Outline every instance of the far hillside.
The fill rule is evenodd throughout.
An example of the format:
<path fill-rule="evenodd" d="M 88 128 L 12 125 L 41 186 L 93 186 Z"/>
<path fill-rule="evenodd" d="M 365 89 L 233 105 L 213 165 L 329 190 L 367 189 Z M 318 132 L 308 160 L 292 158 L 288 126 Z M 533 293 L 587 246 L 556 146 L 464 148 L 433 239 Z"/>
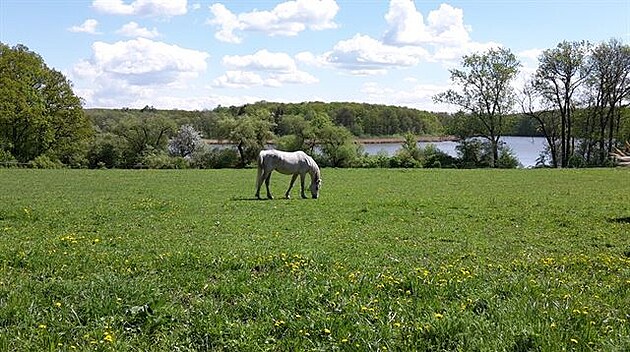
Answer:
<path fill-rule="evenodd" d="M 432 112 L 405 107 L 374 104 L 345 102 L 334 102 L 330 103 L 320 102 L 282 103 L 261 101 L 256 103 L 239 106 L 219 107 L 212 110 L 195 111 L 177 110 L 161 110 L 148 106 L 141 109 L 85 109 L 86 113 L 94 123 L 97 130 L 103 131 L 126 118 L 135 118 L 150 113 L 172 120 L 177 125 L 190 124 L 203 134 L 206 139 L 220 139 L 224 137 L 218 126 L 218 121 L 225 116 L 237 117 L 247 115 L 266 116 L 273 124 L 273 131 L 276 136 L 291 134 L 289 126 L 297 117 L 309 121 L 318 116 L 326 115 L 335 125 L 346 127 L 356 138 L 387 138 L 402 137 L 406 132 L 419 136 L 439 136 L 452 135 L 461 136 L 467 134 L 456 122 L 456 115 L 443 112 Z M 533 119 L 521 115 L 512 115 L 505 135 L 522 136 L 542 136 L 537 130 Z"/>

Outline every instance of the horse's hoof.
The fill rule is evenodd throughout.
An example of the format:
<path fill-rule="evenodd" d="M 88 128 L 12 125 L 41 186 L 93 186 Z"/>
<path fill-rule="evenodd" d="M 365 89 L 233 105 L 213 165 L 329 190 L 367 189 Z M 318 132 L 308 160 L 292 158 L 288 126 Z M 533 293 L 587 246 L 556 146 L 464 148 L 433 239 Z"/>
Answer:
<path fill-rule="evenodd" d="M 266 197 L 270 200 L 273 200 L 273 196 L 269 195 Z"/>
<path fill-rule="evenodd" d="M 286 200 L 287 199 L 291 199 L 290 195 L 285 195 Z"/>
<path fill-rule="evenodd" d="M 300 196 L 304 199 L 307 199 L 308 197 L 307 196 L 303 194 L 303 195 Z"/>

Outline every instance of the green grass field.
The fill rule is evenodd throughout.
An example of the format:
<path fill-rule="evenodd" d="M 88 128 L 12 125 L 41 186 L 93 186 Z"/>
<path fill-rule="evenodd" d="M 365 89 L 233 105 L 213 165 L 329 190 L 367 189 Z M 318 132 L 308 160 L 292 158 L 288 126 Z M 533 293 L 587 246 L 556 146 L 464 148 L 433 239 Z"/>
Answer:
<path fill-rule="evenodd" d="M 323 186 L 319 200 L 301 200 L 295 188 L 292 201 L 281 199 L 290 178 L 276 173 L 272 177 L 274 201 L 254 201 L 255 170 L 185 170 L 181 171 L 81 170 L 0 170 L 0 351 L 44 350 L 163 351 L 211 350 L 240 351 L 358 350 L 505 351 L 630 351 L 630 170 L 610 169 L 570 170 L 459 170 L 323 169 Z"/>

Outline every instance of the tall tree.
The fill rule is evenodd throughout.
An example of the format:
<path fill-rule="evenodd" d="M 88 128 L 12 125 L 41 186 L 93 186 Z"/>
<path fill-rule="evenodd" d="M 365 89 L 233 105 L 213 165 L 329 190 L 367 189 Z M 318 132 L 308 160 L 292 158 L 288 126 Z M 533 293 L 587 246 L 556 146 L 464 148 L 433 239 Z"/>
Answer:
<path fill-rule="evenodd" d="M 558 152 L 561 126 L 557 115 L 557 111 L 546 109 L 546 108 L 540 93 L 536 88 L 534 82 L 528 81 L 525 85 L 518 98 L 522 113 L 530 118 L 534 119 L 538 124 L 539 128 L 546 140 L 551 160 L 551 166 L 555 168 L 559 167 Z"/>
<path fill-rule="evenodd" d="M 587 115 L 587 133 L 584 137 L 587 147 L 588 157 L 590 158 L 590 148 L 594 143 L 596 147 L 596 164 L 601 164 L 607 160 L 608 155 L 612 152 L 619 130 L 623 116 L 621 111 L 630 98 L 630 46 L 613 39 L 607 42 L 603 42 L 595 47 L 588 59 L 590 75 L 586 81 L 587 88 L 585 92 L 586 98 L 588 104 Z"/>
<path fill-rule="evenodd" d="M 548 107 L 548 110 L 558 111 L 560 131 L 559 159 L 561 168 L 569 165 L 569 159 L 573 153 L 575 148 L 573 136 L 573 113 L 577 104 L 575 96 L 579 88 L 583 85 L 589 74 L 586 59 L 590 45 L 586 42 L 569 42 L 565 41 L 558 44 L 556 48 L 545 50 L 539 58 L 539 65 L 534 77 L 535 87 Z"/>
<path fill-rule="evenodd" d="M 114 129 L 114 133 L 123 138 L 125 145 L 125 150 L 124 152 L 127 166 L 131 166 L 140 160 L 143 155 L 150 152 L 166 150 L 169 137 L 175 131 L 176 127 L 175 122 L 161 113 L 154 110 L 147 109 L 143 109 L 139 115 L 130 114 L 120 120 Z"/>
<path fill-rule="evenodd" d="M 73 93 L 71 83 L 59 72 L 48 68 L 41 57 L 21 44 L 12 48 L 0 42 L 0 148 L 11 153 L 19 162 L 26 162 L 42 155 L 68 163 L 77 162 L 78 154 L 82 154 L 93 131 L 89 119 L 84 115 L 80 99 Z"/>
<path fill-rule="evenodd" d="M 241 161 L 239 166 L 244 167 L 256 158 L 258 152 L 264 148 L 268 141 L 272 140 L 274 136 L 272 132 L 274 125 L 268 118 L 270 116 L 265 116 L 264 111 L 254 111 L 250 114 L 243 115 L 236 117 L 226 116 L 219 120 L 219 132 L 222 137 L 232 142 L 236 145 Z"/>
<path fill-rule="evenodd" d="M 508 48 L 489 49 L 485 52 L 464 56 L 461 63 L 461 68 L 451 70 L 451 81 L 461 90 L 449 90 L 435 96 L 434 101 L 456 105 L 471 117 L 479 122 L 480 129 L 476 132 L 490 142 L 493 156 L 492 166 L 495 166 L 499 156 L 498 146 L 504 127 L 504 117 L 512 110 L 514 103 L 514 92 L 510 84 L 518 72 L 520 63 Z"/>

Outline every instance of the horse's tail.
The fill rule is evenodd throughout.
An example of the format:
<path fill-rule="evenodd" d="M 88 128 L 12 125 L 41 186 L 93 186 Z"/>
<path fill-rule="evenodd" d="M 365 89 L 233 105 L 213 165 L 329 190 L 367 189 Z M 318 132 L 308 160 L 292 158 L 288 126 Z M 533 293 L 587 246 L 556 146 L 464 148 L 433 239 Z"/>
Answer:
<path fill-rule="evenodd" d="M 258 183 L 262 175 L 264 168 L 264 163 L 263 156 L 262 152 L 258 154 L 257 161 L 257 183 Z"/>

